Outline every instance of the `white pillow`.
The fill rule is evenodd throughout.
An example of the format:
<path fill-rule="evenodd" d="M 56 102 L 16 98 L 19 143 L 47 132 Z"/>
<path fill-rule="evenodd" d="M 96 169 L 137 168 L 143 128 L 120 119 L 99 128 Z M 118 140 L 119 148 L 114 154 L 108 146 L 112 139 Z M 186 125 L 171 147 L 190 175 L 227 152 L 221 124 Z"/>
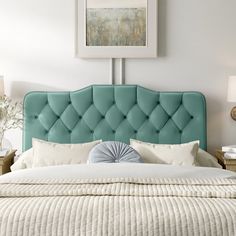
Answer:
<path fill-rule="evenodd" d="M 19 170 L 21 169 L 32 168 L 33 162 L 33 150 L 31 147 L 30 149 L 22 153 L 15 163 L 10 167 L 11 169 L 11 171 Z"/>
<path fill-rule="evenodd" d="M 199 145 L 199 141 L 195 141 L 187 143 L 181 144 L 157 144 L 149 143 L 131 139 L 130 142 L 131 147 L 133 147 L 141 156 L 144 162 L 149 163 L 169 164 L 178 165 L 187 165 L 189 166 L 196 165 L 196 156 L 198 152 Z"/>
<path fill-rule="evenodd" d="M 77 144 L 62 144 L 49 142 L 33 138 L 32 142 L 33 150 L 33 167 L 39 167 L 56 165 L 71 164 L 75 164 L 86 163 L 89 155 L 90 150 L 96 145 L 102 142 L 101 141 L 101 140 L 85 143 Z"/>
<path fill-rule="evenodd" d="M 198 166 L 205 167 L 209 167 L 222 168 L 222 166 L 220 165 L 215 157 L 203 150 L 199 148 L 199 149 L 196 159 L 196 163 L 197 161 L 196 165 Z"/>

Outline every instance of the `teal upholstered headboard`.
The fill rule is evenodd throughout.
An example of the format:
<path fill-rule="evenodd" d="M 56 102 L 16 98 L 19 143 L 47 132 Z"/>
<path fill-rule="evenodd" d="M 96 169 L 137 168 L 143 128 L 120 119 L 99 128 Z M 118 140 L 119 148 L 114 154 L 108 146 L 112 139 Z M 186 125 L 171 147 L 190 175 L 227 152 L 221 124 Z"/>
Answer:
<path fill-rule="evenodd" d="M 23 150 L 29 149 L 32 144 L 32 137 L 38 138 L 55 142 L 66 143 L 75 143 L 86 142 L 98 139 L 107 140 L 116 140 L 128 143 L 130 138 L 157 143 L 181 143 L 199 139 L 201 148 L 206 149 L 206 109 L 205 98 L 201 93 L 195 92 L 156 92 L 139 86 L 131 85 L 95 85 L 73 92 L 32 92 L 26 95 L 24 101 L 24 119 L 23 142 Z"/>

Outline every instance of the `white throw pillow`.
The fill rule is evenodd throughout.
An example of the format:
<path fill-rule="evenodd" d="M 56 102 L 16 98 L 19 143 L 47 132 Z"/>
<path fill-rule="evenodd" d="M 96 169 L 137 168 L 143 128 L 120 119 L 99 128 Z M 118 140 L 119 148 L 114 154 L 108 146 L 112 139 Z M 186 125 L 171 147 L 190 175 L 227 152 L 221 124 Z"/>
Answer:
<path fill-rule="evenodd" d="M 222 168 L 222 166 L 220 165 L 215 157 L 203 150 L 199 148 L 199 149 L 196 159 L 196 165 L 198 166 L 205 167 L 209 167 Z"/>
<path fill-rule="evenodd" d="M 30 149 L 22 153 L 15 163 L 10 167 L 12 172 L 13 171 L 19 170 L 21 169 L 32 168 L 33 162 L 33 150 L 31 147 Z"/>
<path fill-rule="evenodd" d="M 102 142 L 99 140 L 87 143 L 75 144 L 62 144 L 49 142 L 33 138 L 32 144 L 33 148 L 33 167 L 39 167 L 56 165 L 71 164 L 75 164 L 86 163 L 89 155 L 90 150 L 96 145 Z"/>
<path fill-rule="evenodd" d="M 149 163 L 169 164 L 178 165 L 187 165 L 189 166 L 196 165 L 196 156 L 198 152 L 199 145 L 199 141 L 195 141 L 187 143 L 181 144 L 157 144 L 149 143 L 131 139 L 130 142 L 131 147 L 133 147 L 141 156 L 144 162 Z"/>

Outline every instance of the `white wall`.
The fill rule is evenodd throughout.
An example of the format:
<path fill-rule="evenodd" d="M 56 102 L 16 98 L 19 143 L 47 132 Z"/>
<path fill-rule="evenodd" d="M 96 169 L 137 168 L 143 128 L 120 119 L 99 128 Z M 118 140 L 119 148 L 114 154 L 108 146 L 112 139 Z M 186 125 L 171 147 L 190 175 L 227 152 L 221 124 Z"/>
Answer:
<path fill-rule="evenodd" d="M 210 152 L 224 144 L 231 144 L 236 143 L 236 123 L 228 115 L 233 104 L 226 103 L 227 83 L 228 76 L 236 73 L 236 32 L 235 28 L 236 18 L 236 0 L 159 0 L 159 58 L 146 60 L 126 60 L 126 83 L 131 84 L 138 84 L 152 89 L 161 90 L 181 91 L 188 90 L 200 91 L 206 95 L 208 108 L 208 144 Z M 0 0 L 0 75 L 4 75 L 7 86 L 7 94 L 13 97 L 22 97 L 27 91 L 36 90 L 74 90 L 90 84 L 100 84 L 109 82 L 109 60 L 83 60 L 74 58 L 74 0 Z M 21 132 L 12 130 L 6 134 L 14 146 L 19 148 L 21 144 Z"/>

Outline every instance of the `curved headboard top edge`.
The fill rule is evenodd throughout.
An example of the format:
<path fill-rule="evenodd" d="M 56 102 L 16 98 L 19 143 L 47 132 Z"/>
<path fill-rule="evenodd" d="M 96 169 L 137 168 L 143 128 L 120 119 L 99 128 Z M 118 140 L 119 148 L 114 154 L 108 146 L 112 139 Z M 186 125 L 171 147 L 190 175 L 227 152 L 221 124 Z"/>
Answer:
<path fill-rule="evenodd" d="M 115 85 L 107 84 L 92 84 L 94 85 L 89 85 L 85 87 L 75 90 L 72 91 L 68 90 L 57 90 L 59 91 L 51 90 L 46 90 L 48 91 L 42 90 L 36 90 L 28 92 L 24 95 L 24 99 L 28 97 L 29 95 L 37 93 L 69 93 L 71 94 L 79 92 L 85 90 L 89 88 L 98 87 L 135 87 L 143 89 L 148 90 L 151 92 L 162 93 L 195 93 L 201 95 L 205 101 L 205 96 L 202 92 L 193 90 L 183 90 L 179 91 L 173 90 L 174 91 L 161 90 L 159 91 L 149 88 L 138 85 L 132 84 L 128 84 L 124 85 L 120 84 Z"/>
<path fill-rule="evenodd" d="M 206 150 L 207 145 L 206 128 L 206 102 L 205 97 L 201 92 L 189 91 L 156 91 L 137 85 L 91 85 L 84 88 L 73 91 L 35 91 L 27 93 L 24 98 L 24 117 L 23 140 L 23 150 L 28 150 L 31 146 L 32 137 L 40 138 L 46 140 L 65 143 L 70 142 L 84 142 L 96 139 L 125 141 L 127 143 L 130 138 L 157 143 L 181 143 L 194 140 L 199 139 L 201 148 Z M 155 99 L 161 101 L 161 104 L 155 104 Z M 112 98 L 117 105 L 111 104 Z M 73 107 L 69 106 L 72 99 Z M 189 129 L 194 127 L 194 131 Z M 84 138 L 77 134 L 80 133 Z M 172 137 L 176 137 L 175 141 Z M 65 133 L 70 131 L 70 134 Z M 64 124 L 63 122 L 69 122 Z"/>

